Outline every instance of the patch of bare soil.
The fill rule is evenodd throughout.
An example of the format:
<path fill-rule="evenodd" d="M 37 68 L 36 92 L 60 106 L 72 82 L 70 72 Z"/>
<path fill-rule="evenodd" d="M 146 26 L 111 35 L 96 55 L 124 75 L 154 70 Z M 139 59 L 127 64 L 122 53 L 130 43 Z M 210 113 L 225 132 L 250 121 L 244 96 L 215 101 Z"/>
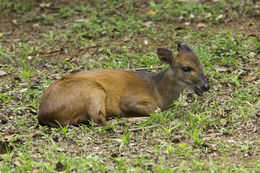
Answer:
<path fill-rule="evenodd" d="M 108 131 L 103 133 L 101 138 L 98 133 L 90 132 L 82 133 L 79 128 L 75 130 L 80 135 L 73 138 L 67 138 L 54 135 L 52 140 L 59 144 L 58 151 L 69 154 L 70 156 L 93 155 L 97 154 L 106 161 L 113 163 L 113 158 L 117 158 L 125 156 L 130 156 L 134 158 L 139 158 L 140 153 L 149 155 L 151 145 L 146 143 L 146 141 L 151 141 L 155 144 L 161 144 L 164 142 L 157 139 L 155 134 L 150 134 L 153 130 L 145 129 L 146 132 L 140 133 L 140 129 L 134 129 L 131 133 L 135 134 L 131 140 L 131 144 L 128 151 L 119 152 L 118 149 L 120 145 L 117 141 L 108 140 L 113 138 L 117 139 L 121 137 L 123 131 Z M 253 159 L 260 158 L 260 151 L 252 152 L 240 150 L 237 141 L 253 141 L 256 146 L 260 146 L 259 139 L 260 116 L 258 111 L 256 118 L 233 127 L 241 133 L 230 136 L 227 134 L 222 134 L 215 129 L 202 136 L 210 140 L 206 140 L 205 145 L 197 151 L 203 151 L 205 155 L 217 158 L 218 154 L 215 144 L 221 141 L 229 143 L 236 146 L 237 150 L 233 151 L 232 155 L 228 155 L 227 160 L 233 163 L 241 163 L 243 159 Z M 8 126 L 0 129 L 3 138 L 0 141 L 0 154 L 4 154 L 8 152 L 7 150 L 13 150 L 13 145 L 6 142 L 21 132 L 16 130 L 17 122 L 15 121 L 27 119 L 27 126 L 35 126 L 30 132 L 29 137 L 35 140 L 44 140 L 45 137 L 42 132 L 50 134 L 50 130 L 40 126 L 36 126 L 37 120 L 30 115 L 37 115 L 37 109 L 28 107 L 22 110 L 5 107 L 0 113 L 0 126 L 5 125 L 8 123 L 15 125 L 12 127 Z M 64 44 L 59 45 L 54 45 L 50 50 L 49 46 L 42 45 L 40 49 L 28 55 L 35 57 L 38 53 L 45 63 L 38 66 L 37 70 L 43 75 L 47 75 L 46 70 L 52 66 L 58 66 L 61 61 L 68 60 L 76 64 L 83 69 L 84 65 L 79 63 L 79 57 L 83 56 L 90 58 L 98 59 L 100 53 L 98 47 L 93 46 L 76 48 L 69 47 Z M 38 34 L 57 27 L 44 24 L 42 21 L 38 21 L 22 23 L 19 16 L 14 13 L 10 13 L 7 17 L 0 16 L 0 31 L 4 36 L 8 36 L 8 40 L 4 42 L 6 48 L 12 52 L 12 43 L 17 42 L 21 35 L 29 35 L 26 40 L 21 40 L 26 43 L 37 43 L 35 40 L 42 38 Z M 260 22 L 257 18 L 242 18 L 244 19 L 235 20 L 225 23 L 215 24 L 211 24 L 212 29 L 216 31 L 220 31 L 224 29 L 230 29 L 242 34 L 255 37 L 259 40 Z M 208 23 L 184 22 L 179 22 L 174 29 L 176 30 L 186 28 L 189 30 L 201 31 L 207 28 Z M 6 81 L 9 79 L 13 79 L 2 88 L 2 92 L 12 92 L 12 88 L 17 88 L 15 81 L 23 81 L 15 74 L 9 74 L 4 76 L 0 76 L 1 80 Z M 129 38 L 126 36 L 123 38 L 109 40 L 119 47 L 128 44 L 130 40 L 134 39 L 137 44 L 145 44 L 143 38 Z M 177 133 L 168 140 L 175 144 L 186 143 L 192 145 L 193 142 L 186 136 L 181 136 Z M 168 45 L 167 41 L 163 41 L 147 40 L 148 44 L 158 48 L 164 45 Z M 255 80 L 259 79 L 258 72 L 247 70 L 249 75 L 245 75 Z M 66 169 L 66 165 L 58 161 L 55 170 L 62 171 Z M 40 78 L 33 78 L 31 87 L 37 86 Z M 19 138 L 14 143 L 16 144 L 25 145 L 25 139 Z M 66 5 L 72 1 L 67 0 L 62 0 L 56 5 Z M 35 154 L 31 156 L 36 160 L 41 160 L 39 155 Z M 139 1 L 136 5 L 145 6 L 147 2 Z M 23 98 L 17 98 L 16 102 L 19 104 Z M 74 0 L 74 2 L 84 3 L 83 0 Z M 49 76 L 49 79 L 55 80 L 56 76 Z M 142 141 L 134 136 L 141 135 Z M 46 1 L 47 6 L 51 1 Z M 79 144 L 77 140 L 83 140 Z M 155 156 L 158 162 L 159 156 Z M 67 150 L 63 148 L 69 148 L 72 150 Z M 65 26 L 65 19 L 62 25 Z M 65 70 L 68 68 L 64 66 L 63 69 Z M 0 66 L 5 63 L 0 62 Z M 179 163 L 171 163 L 176 165 Z M 130 126 L 132 122 L 129 122 Z"/>
<path fill-rule="evenodd" d="M 226 23 L 222 23 L 219 25 L 215 25 L 214 28 L 215 29 L 219 30 L 224 29 L 230 29 L 235 30 L 235 32 L 241 33 L 247 36 L 259 36 L 260 30 L 260 20 L 255 18 L 244 18 L 244 19 L 233 21 Z"/>

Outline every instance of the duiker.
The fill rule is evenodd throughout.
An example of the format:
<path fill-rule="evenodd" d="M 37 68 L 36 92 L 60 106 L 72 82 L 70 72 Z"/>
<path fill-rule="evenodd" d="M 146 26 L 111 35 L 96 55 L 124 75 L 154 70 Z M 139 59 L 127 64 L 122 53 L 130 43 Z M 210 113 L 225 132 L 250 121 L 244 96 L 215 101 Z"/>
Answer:
<path fill-rule="evenodd" d="M 198 58 L 193 51 L 186 43 L 177 43 L 178 53 L 177 57 L 174 57 L 171 51 L 160 47 L 157 51 L 159 59 L 170 65 L 167 69 L 159 73 L 134 72 L 125 70 L 107 69 L 81 72 L 63 77 L 51 84 L 45 93 L 40 104 L 38 120 L 41 125 L 56 127 L 60 124 L 61 126 L 72 125 L 76 125 L 82 123 L 88 123 L 91 119 L 100 126 L 105 125 L 108 118 L 116 116 L 124 117 L 147 116 L 159 109 L 164 110 L 168 108 L 172 101 L 178 99 L 182 91 L 186 89 L 195 93 L 201 97 L 204 91 L 209 90 L 209 85 L 204 75 L 202 65 Z"/>

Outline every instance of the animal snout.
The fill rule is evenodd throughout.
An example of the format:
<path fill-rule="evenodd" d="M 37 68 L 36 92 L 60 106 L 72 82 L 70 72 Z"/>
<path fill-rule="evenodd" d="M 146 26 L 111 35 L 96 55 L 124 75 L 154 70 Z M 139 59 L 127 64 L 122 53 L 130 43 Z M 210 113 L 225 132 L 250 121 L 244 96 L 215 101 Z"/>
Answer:
<path fill-rule="evenodd" d="M 210 87 L 209 84 L 204 84 L 202 87 L 203 92 L 204 91 L 208 91 Z"/>

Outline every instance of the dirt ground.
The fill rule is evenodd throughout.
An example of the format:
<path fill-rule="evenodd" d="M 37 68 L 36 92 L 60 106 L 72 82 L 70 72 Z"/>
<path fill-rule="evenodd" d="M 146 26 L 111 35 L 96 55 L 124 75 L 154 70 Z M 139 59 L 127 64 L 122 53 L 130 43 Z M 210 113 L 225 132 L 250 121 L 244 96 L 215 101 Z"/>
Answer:
<path fill-rule="evenodd" d="M 240 164 L 247 164 L 248 172 L 256 172 L 260 170 L 259 162 L 260 154 L 260 122 L 259 103 L 259 66 L 260 47 L 252 53 L 254 57 L 250 60 L 243 59 L 238 66 L 219 66 L 214 69 L 222 73 L 231 73 L 239 67 L 245 71 L 239 78 L 245 82 L 241 85 L 235 87 L 227 83 L 220 83 L 224 92 L 219 92 L 218 88 L 214 86 L 220 79 L 216 77 L 210 81 L 212 86 L 211 93 L 198 101 L 191 94 L 187 94 L 187 109 L 193 109 L 192 102 L 197 102 L 205 109 L 214 102 L 224 105 L 230 98 L 235 98 L 240 92 L 244 92 L 251 96 L 250 91 L 247 92 L 246 87 L 252 88 L 255 99 L 246 100 L 238 105 L 249 104 L 256 108 L 251 112 L 253 116 L 230 125 L 228 119 L 230 114 L 236 113 L 237 109 L 223 107 L 222 111 L 209 113 L 212 120 L 220 117 L 221 125 L 214 127 L 207 127 L 202 125 L 204 130 L 201 135 L 204 141 L 201 147 L 194 147 L 194 141 L 180 129 L 170 136 L 165 136 L 156 131 L 157 125 L 149 122 L 154 119 L 159 122 L 158 117 L 151 117 L 151 120 L 136 122 L 116 120 L 110 120 L 118 127 L 108 130 L 104 130 L 92 127 L 76 127 L 68 130 L 67 134 L 62 137 L 64 131 L 60 129 L 51 129 L 38 125 L 37 120 L 38 104 L 44 91 L 51 82 L 66 74 L 89 69 L 84 62 L 91 60 L 102 62 L 108 53 L 103 48 L 113 46 L 111 52 L 117 54 L 123 52 L 122 47 L 132 44 L 136 45 L 126 50 L 139 54 L 145 52 L 139 46 L 144 45 L 144 39 L 148 41 L 147 52 L 162 45 L 171 45 L 174 40 L 167 39 L 168 35 L 182 30 L 200 34 L 201 39 L 190 41 L 198 44 L 204 39 L 210 39 L 206 32 L 210 28 L 216 35 L 224 30 L 231 30 L 232 34 L 242 35 L 245 40 L 254 36 L 259 43 L 260 23 L 260 12 L 259 8 L 240 17 L 239 8 L 226 11 L 226 18 L 219 23 L 210 21 L 206 22 L 192 19 L 178 19 L 171 30 L 163 38 L 157 39 L 153 37 L 134 36 L 126 33 L 118 37 L 111 37 L 107 35 L 98 35 L 105 41 L 94 44 L 78 44 L 78 36 L 63 40 L 65 32 L 71 21 L 81 20 L 81 16 L 63 17 L 56 21 L 50 22 L 42 18 L 28 18 L 28 14 L 32 16 L 42 14 L 55 14 L 63 7 L 70 7 L 71 3 L 80 4 L 89 4 L 95 7 L 95 1 L 86 2 L 79 0 L 63 0 L 61 1 L 38 1 L 37 5 L 32 6 L 33 10 L 28 10 L 25 15 L 11 10 L 6 14 L 0 16 L 0 38 L 4 37 L 0 43 L 3 50 L 0 56 L 10 58 L 0 58 L 0 70 L 5 72 L 0 76 L 1 84 L 1 94 L 12 95 L 12 101 L 5 104 L 2 95 L 0 115 L 0 163 L 8 165 L 14 170 L 24 164 L 27 156 L 35 162 L 50 163 L 50 167 L 58 171 L 70 169 L 69 172 L 80 171 L 75 168 L 69 167 L 69 162 L 61 159 L 61 153 L 65 153 L 64 157 L 68 156 L 74 158 L 98 155 L 101 165 L 115 165 L 123 167 L 121 162 L 131 163 L 130 172 L 136 171 L 138 164 L 143 165 L 144 170 L 154 172 L 154 165 L 166 165 L 170 168 L 179 167 L 184 159 L 186 165 L 195 164 L 194 159 L 188 159 L 181 157 L 172 162 L 173 155 L 169 155 L 169 151 L 154 152 L 154 146 L 164 146 L 165 143 L 180 146 L 184 143 L 193 147 L 192 152 L 195 158 L 199 160 L 207 160 L 211 158 L 215 160 L 214 164 L 221 166 L 214 171 L 225 170 L 225 163 Z M 127 127 L 127 133 L 131 134 L 131 141 L 124 150 L 118 150 L 119 145 L 118 141 L 113 139 L 121 139 Z M 134 2 L 138 12 L 143 11 L 147 14 L 149 3 L 143 0 Z M 163 27 L 164 20 L 152 25 L 156 33 L 160 33 Z M 31 65 L 25 70 L 36 73 L 27 76 L 22 66 L 27 64 Z M 39 165 L 32 169 L 40 171 L 49 170 L 48 165 L 43 168 Z M 97 40 L 96 35 L 85 34 L 83 38 Z M 164 124 L 168 125 L 175 125 L 182 118 L 178 117 L 173 121 Z M 96 165 L 89 168 L 89 171 L 103 170 Z M 47 34 L 52 30 L 54 36 L 49 35 L 45 42 L 43 33 Z M 22 154 L 25 150 L 30 156 L 26 155 L 24 160 L 20 159 Z M 60 156 L 53 162 L 47 158 L 55 158 L 55 153 Z M 202 166 L 197 172 L 210 170 Z M 51 147 L 54 152 L 50 153 L 46 146 Z M 74 164 L 80 168 L 80 163 L 71 161 Z M 48 41 L 52 36 L 56 42 Z M 87 159 L 82 162 L 90 163 Z M 204 4 L 209 1 L 200 1 Z M 20 58 L 26 55 L 26 59 Z M 206 77 L 211 78 L 210 73 Z M 7 156 L 11 156 L 9 162 Z M 58 145 L 54 148 L 53 143 Z M 186 151 L 185 145 L 182 149 Z M 144 21 L 149 25 L 149 21 Z M 253 164 L 257 163 L 258 167 Z M 7 149 L 11 151 L 11 155 Z M 146 162 L 146 166 L 142 161 Z M 26 171 L 24 167 L 22 171 Z"/>

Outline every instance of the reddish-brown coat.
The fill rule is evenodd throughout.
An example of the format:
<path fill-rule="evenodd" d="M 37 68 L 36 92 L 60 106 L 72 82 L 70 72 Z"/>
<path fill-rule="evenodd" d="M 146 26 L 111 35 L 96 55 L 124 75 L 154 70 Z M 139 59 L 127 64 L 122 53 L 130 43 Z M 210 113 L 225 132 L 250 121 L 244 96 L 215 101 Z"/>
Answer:
<path fill-rule="evenodd" d="M 170 50 L 160 48 L 157 52 L 160 60 L 169 64 L 169 68 L 159 73 L 140 73 L 131 71 L 111 69 L 106 69 L 91 71 L 80 72 L 72 75 L 66 76 L 52 83 L 46 91 L 40 104 L 38 119 L 40 124 L 55 127 L 59 124 L 63 126 L 71 124 L 76 125 L 80 123 L 87 123 L 91 119 L 99 125 L 105 125 L 107 119 L 116 116 L 124 117 L 135 116 L 147 116 L 159 109 L 164 110 L 168 108 L 172 101 L 178 98 L 183 89 L 187 89 L 194 92 L 199 95 L 203 95 L 203 91 L 209 90 L 209 86 L 203 73 L 203 69 L 199 60 L 192 50 L 184 43 L 178 43 L 178 48 L 179 54 L 174 58 Z M 190 67 L 190 71 L 183 70 L 183 67 Z"/>

